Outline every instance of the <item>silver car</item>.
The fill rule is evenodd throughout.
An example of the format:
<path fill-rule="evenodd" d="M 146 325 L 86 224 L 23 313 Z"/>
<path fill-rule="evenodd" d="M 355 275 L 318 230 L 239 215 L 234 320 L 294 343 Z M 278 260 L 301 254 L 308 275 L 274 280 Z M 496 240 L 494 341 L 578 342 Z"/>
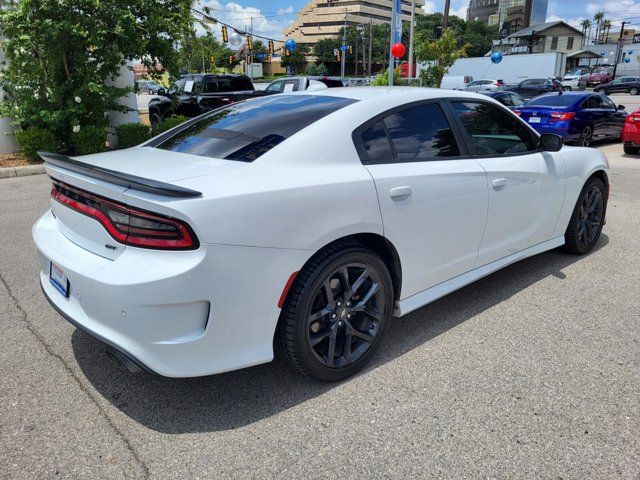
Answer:
<path fill-rule="evenodd" d="M 473 81 L 466 86 L 466 91 L 476 92 L 487 91 L 495 91 L 504 89 L 505 85 L 503 80 L 482 79 Z"/>

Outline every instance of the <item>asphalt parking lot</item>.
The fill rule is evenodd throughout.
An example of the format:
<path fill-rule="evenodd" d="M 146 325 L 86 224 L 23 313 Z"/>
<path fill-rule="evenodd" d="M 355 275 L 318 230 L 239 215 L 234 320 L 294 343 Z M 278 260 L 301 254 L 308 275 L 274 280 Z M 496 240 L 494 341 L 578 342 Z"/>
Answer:
<path fill-rule="evenodd" d="M 599 146 L 608 154 L 613 173 L 608 222 L 596 251 L 581 258 L 554 251 L 517 263 L 394 322 L 380 354 L 362 374 L 338 384 L 320 384 L 291 373 L 279 362 L 207 378 L 175 380 L 130 373 L 109 357 L 91 338 L 61 319 L 45 301 L 38 285 L 38 266 L 30 232 L 33 222 L 48 207 L 50 183 L 45 175 L 0 180 L 0 458 L 0 478 L 400 478 L 640 478 L 640 157 L 623 156 L 620 143 Z"/>

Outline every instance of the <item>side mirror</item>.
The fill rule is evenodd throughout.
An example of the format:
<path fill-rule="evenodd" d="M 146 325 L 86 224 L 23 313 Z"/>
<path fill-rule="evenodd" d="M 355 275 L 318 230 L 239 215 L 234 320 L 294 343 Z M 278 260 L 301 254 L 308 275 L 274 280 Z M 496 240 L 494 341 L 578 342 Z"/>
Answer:
<path fill-rule="evenodd" d="M 625 110 L 625 106 L 623 105 L 618 105 L 617 108 L 618 111 L 623 111 Z"/>
<path fill-rule="evenodd" d="M 553 152 L 560 151 L 564 144 L 564 140 L 561 136 L 554 134 L 541 134 L 539 142 L 539 146 L 542 151 Z"/>

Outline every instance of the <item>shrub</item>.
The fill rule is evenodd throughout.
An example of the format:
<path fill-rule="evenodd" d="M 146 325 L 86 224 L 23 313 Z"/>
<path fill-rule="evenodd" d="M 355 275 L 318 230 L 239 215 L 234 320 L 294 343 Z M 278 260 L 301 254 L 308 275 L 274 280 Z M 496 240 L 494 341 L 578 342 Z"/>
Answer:
<path fill-rule="evenodd" d="M 188 118 L 184 116 L 180 115 L 173 115 L 164 119 L 159 122 L 154 133 L 157 135 L 177 126 L 178 125 L 188 120 Z"/>
<path fill-rule="evenodd" d="M 118 144 L 118 148 L 123 149 L 132 147 L 140 144 L 151 138 L 151 129 L 149 126 L 139 123 L 132 122 L 132 123 L 121 124 L 116 127 L 116 133 Z"/>
<path fill-rule="evenodd" d="M 15 132 L 15 137 L 23 154 L 30 160 L 37 160 L 38 158 L 37 151 L 59 152 L 60 146 L 58 140 L 54 134 L 48 130 L 41 128 L 32 127 L 24 130 L 18 131 Z"/>
<path fill-rule="evenodd" d="M 71 134 L 71 145 L 75 154 L 82 155 L 96 153 L 106 150 L 107 131 L 105 128 L 93 126 L 83 126 L 79 132 L 75 132 Z"/>
<path fill-rule="evenodd" d="M 312 64 L 308 66 L 306 70 L 306 74 L 312 76 L 321 76 L 326 75 L 328 74 L 328 70 L 324 63 L 320 63 L 319 65 Z"/>

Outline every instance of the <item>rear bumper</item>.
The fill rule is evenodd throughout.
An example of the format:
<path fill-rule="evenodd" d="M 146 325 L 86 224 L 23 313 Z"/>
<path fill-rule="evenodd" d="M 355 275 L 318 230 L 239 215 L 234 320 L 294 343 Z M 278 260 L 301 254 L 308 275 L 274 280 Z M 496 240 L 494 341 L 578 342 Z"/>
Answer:
<path fill-rule="evenodd" d="M 622 133 L 622 140 L 624 143 L 629 145 L 640 146 L 640 129 L 636 127 L 636 125 L 632 123 L 625 123 Z"/>
<path fill-rule="evenodd" d="M 122 362 L 167 377 L 189 377 L 213 374 L 267 362 L 273 358 L 273 337 L 280 311 L 277 306 L 283 288 L 292 272 L 298 270 L 313 252 L 303 250 L 274 249 L 204 244 L 197 250 L 176 252 L 157 251 L 129 247 L 115 260 L 103 258 L 73 243 L 60 232 L 56 219 L 49 210 L 34 224 L 33 233 L 41 266 L 40 281 L 43 292 L 55 309 L 70 322 L 107 345 Z M 51 260 L 59 265 L 67 276 L 70 284 L 69 297 L 65 298 L 48 280 Z"/>

